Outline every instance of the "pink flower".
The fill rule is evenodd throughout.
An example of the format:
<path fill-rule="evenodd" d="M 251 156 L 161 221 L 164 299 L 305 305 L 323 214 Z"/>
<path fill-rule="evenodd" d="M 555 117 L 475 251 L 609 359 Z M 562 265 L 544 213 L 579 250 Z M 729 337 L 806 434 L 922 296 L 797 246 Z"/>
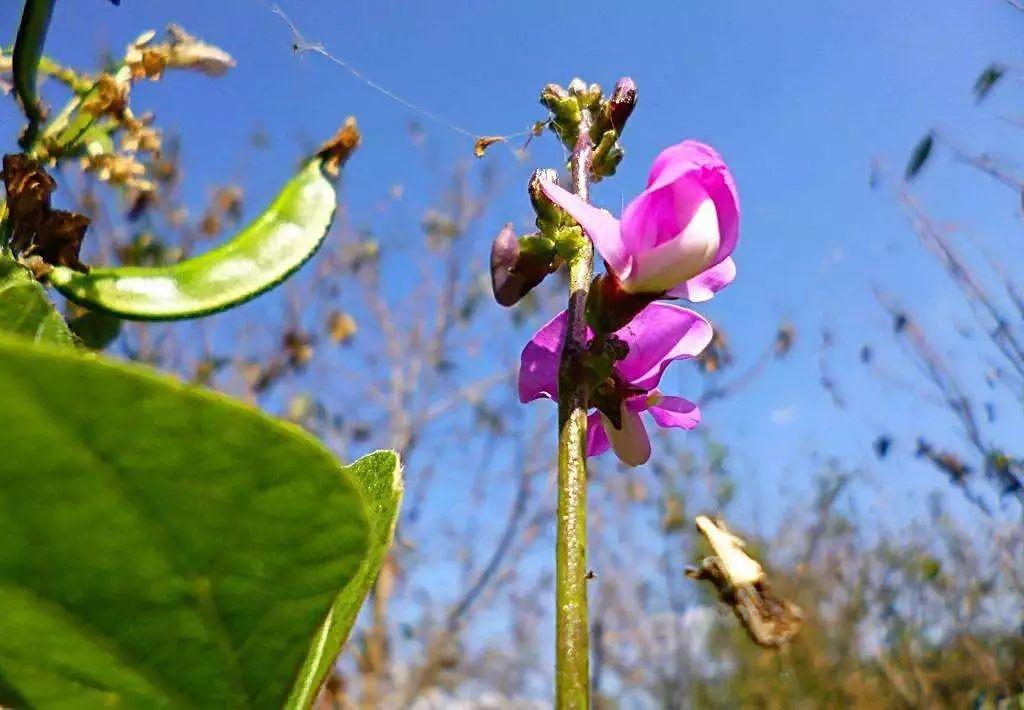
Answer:
<path fill-rule="evenodd" d="M 594 207 L 550 181 L 541 181 L 544 194 L 578 221 L 627 293 L 662 293 L 696 302 L 707 300 L 735 279 L 736 267 L 730 256 L 737 244 L 740 212 L 737 190 L 730 172 L 716 151 L 707 145 L 690 140 L 668 148 L 661 152 L 652 165 L 646 189 L 623 210 L 621 222 L 605 210 Z"/>
<path fill-rule="evenodd" d="M 614 364 L 614 372 L 630 390 L 621 403 L 621 428 L 616 428 L 604 413 L 594 412 L 588 416 L 587 456 L 599 455 L 611 448 L 624 463 L 635 466 L 645 463 L 650 456 L 652 448 L 640 413 L 648 411 L 659 426 L 692 429 L 700 422 L 700 411 L 695 404 L 680 397 L 663 396 L 657 388 L 663 372 L 671 361 L 696 357 L 712 339 L 712 327 L 703 317 L 688 309 L 665 303 L 651 303 L 627 325 L 614 333 L 630 348 L 626 357 Z M 525 403 L 542 397 L 557 399 L 558 371 L 566 327 L 566 312 L 563 311 L 539 330 L 523 350 L 518 384 L 520 400 Z M 588 342 L 594 334 L 588 329 Z"/>

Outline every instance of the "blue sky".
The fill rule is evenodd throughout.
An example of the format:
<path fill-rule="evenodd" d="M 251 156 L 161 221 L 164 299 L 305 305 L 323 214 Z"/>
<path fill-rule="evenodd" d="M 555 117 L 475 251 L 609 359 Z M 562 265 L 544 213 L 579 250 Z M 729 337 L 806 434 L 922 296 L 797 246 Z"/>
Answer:
<path fill-rule="evenodd" d="M 970 148 L 1002 152 L 1020 136 L 999 116 L 1014 116 L 1015 87 L 1009 81 L 988 104 L 976 108 L 969 90 L 979 71 L 992 59 L 1019 63 L 1022 16 L 1000 0 L 870 1 L 851 3 L 791 2 L 434 2 L 279 0 L 304 33 L 396 93 L 477 134 L 503 134 L 522 130 L 544 115 L 535 100 L 542 85 L 578 76 L 610 86 L 621 74 L 633 76 L 641 97 L 624 139 L 628 154 L 617 176 L 595 188 L 594 200 L 614 211 L 642 188 L 648 164 L 662 147 L 693 137 L 717 146 L 735 173 L 743 204 L 738 281 L 704 310 L 726 327 L 742 359 L 749 363 L 785 317 L 800 331 L 797 350 L 729 403 L 708 410 L 706 421 L 732 448 L 734 469 L 747 491 L 747 506 L 776 490 L 799 496 L 808 489 L 814 454 L 839 457 L 854 465 L 871 464 L 870 442 L 880 432 L 915 434 L 918 426 L 940 438 L 952 431 L 944 415 L 868 376 L 855 357 L 865 341 L 884 347 L 895 370 L 910 374 L 890 340 L 888 320 L 871 296 L 873 285 L 890 291 L 922 316 L 954 357 L 960 344 L 951 331 L 966 315 L 945 276 L 923 255 L 891 195 L 869 189 L 871 162 L 878 159 L 899 175 L 910 149 L 928 127 L 937 126 Z M 134 100 L 155 109 L 163 126 L 176 128 L 185 139 L 186 195 L 199 206 L 212 186 L 235 179 L 247 185 L 250 206 L 273 194 L 301 145 L 315 145 L 351 113 L 357 115 L 366 139 L 346 173 L 345 192 L 357 218 L 383 199 L 392 184 L 402 184 L 413 221 L 436 194 L 432 178 L 407 140 L 409 120 L 423 120 L 316 55 L 294 57 L 285 25 L 257 0 L 150 2 L 124 0 L 120 9 L 99 0 L 58 3 L 47 49 L 66 62 L 90 64 L 101 46 L 118 50 L 141 30 L 173 21 L 232 52 L 239 66 L 222 80 L 172 76 L 161 86 L 140 86 Z M 941 151 L 915 188 L 940 218 L 961 221 L 1006 259 L 1021 258 L 1017 201 L 1011 194 L 956 166 Z M 910 436 L 873 475 L 881 501 L 878 512 L 899 520 L 929 489 L 946 489 L 936 473 L 913 460 Z M 550 136 L 535 142 L 529 160 L 521 165 L 499 147 L 488 160 L 498 161 L 508 180 L 487 220 L 493 227 L 528 216 L 522 188 L 531 168 L 559 164 L 561 151 Z M 850 405 L 838 411 L 817 383 L 820 330 L 826 323 L 836 336 L 836 355 L 829 364 Z M 426 121 L 434 157 L 442 164 L 469 154 L 469 140 Z M 679 367 L 663 389 L 693 394 L 696 378 Z M 256 153 L 247 147 L 254 125 L 272 136 L 271 149 Z M 0 128 L 13 135 L 21 121 L 7 104 L 0 113 Z M 16 27 L 17 2 L 0 8 L 3 27 Z M 475 258 L 485 258 L 489 244 L 481 240 Z"/>

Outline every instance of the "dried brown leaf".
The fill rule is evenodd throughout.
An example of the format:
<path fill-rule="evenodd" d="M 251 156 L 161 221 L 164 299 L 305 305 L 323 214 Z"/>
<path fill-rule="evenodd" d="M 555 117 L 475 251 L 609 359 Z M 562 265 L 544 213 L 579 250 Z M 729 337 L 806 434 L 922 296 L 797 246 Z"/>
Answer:
<path fill-rule="evenodd" d="M 80 261 L 80 251 L 90 220 L 83 215 L 62 210 L 51 210 L 47 215 L 35 241 L 29 249 L 25 251 L 25 256 L 39 256 L 46 264 L 65 266 L 77 271 L 88 272 L 89 267 Z"/>
<path fill-rule="evenodd" d="M 349 116 L 335 135 L 318 149 L 316 156 L 323 159 L 323 169 L 330 176 L 337 177 L 341 169 L 361 142 L 361 135 L 354 117 Z"/>
<path fill-rule="evenodd" d="M 7 196 L 11 234 L 10 248 L 23 257 L 37 257 L 29 260 L 33 273 L 40 274 L 46 270 L 39 260 L 48 265 L 62 265 L 81 271 L 88 271 L 88 267 L 80 261 L 79 254 L 90 220 L 83 215 L 67 211 L 51 209 L 50 196 L 57 186 L 52 177 L 34 160 L 23 154 L 9 154 L 4 156 L 2 174 Z"/>
<path fill-rule="evenodd" d="M 16 252 L 21 252 L 29 248 L 50 210 L 50 196 L 56 189 L 56 182 L 36 161 L 23 154 L 8 154 L 3 157 L 2 175 L 7 197 L 7 206 L 11 228 L 11 248 Z"/>
<path fill-rule="evenodd" d="M 483 158 L 485 155 L 487 150 L 494 144 L 506 142 L 506 138 L 502 136 L 482 136 L 477 138 L 474 144 L 474 155 L 478 158 Z"/>
<path fill-rule="evenodd" d="M 349 342 L 359 330 L 356 321 L 350 314 L 338 311 L 330 313 L 328 321 L 328 326 L 329 336 L 333 342 L 343 344 Z"/>
<path fill-rule="evenodd" d="M 167 32 L 169 39 L 167 59 L 166 63 L 168 67 L 175 68 L 194 69 L 202 72 L 210 76 L 221 76 L 236 65 L 231 55 L 216 46 L 208 44 L 187 33 L 184 29 L 177 25 L 168 25 Z"/>
<path fill-rule="evenodd" d="M 128 105 L 128 98 L 130 87 L 130 83 L 126 81 L 120 81 L 113 74 L 103 73 L 97 80 L 94 91 L 90 93 L 81 105 L 81 109 L 96 116 L 108 115 L 118 119 L 123 119 Z"/>
<path fill-rule="evenodd" d="M 799 631 L 803 617 L 803 611 L 791 602 L 772 593 L 767 577 L 761 565 L 744 550 L 746 542 L 728 530 L 723 521 L 698 515 L 696 522 L 698 530 L 706 539 L 714 554 L 703 559 L 698 568 L 689 568 L 686 573 L 691 578 L 710 581 L 715 587 L 721 600 L 729 605 L 751 639 L 760 646 L 775 648 L 784 645 Z"/>

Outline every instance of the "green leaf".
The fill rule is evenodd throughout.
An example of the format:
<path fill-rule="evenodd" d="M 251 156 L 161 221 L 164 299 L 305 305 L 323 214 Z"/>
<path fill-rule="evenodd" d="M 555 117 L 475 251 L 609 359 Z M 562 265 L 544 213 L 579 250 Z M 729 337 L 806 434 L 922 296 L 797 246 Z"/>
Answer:
<path fill-rule="evenodd" d="M 43 113 L 37 92 L 37 72 L 55 0 L 26 0 L 16 38 L 12 59 L 15 95 L 20 99 L 26 116 L 29 120 L 29 125 L 22 140 L 23 147 L 28 147 L 35 139 L 39 124 L 43 118 Z"/>
<path fill-rule="evenodd" d="M 403 491 L 400 477 L 395 474 L 401 467 L 396 453 L 389 451 L 380 451 L 365 456 L 350 467 L 366 500 L 372 502 L 368 507 L 370 526 L 370 543 L 368 552 L 361 568 L 335 600 L 330 613 L 321 627 L 287 703 L 287 708 L 302 708 L 311 706 L 318 689 L 350 632 L 362 603 L 375 581 L 393 537 Z"/>
<path fill-rule="evenodd" d="M 70 329 L 85 347 L 95 350 L 103 350 L 120 336 L 122 320 L 103 313 L 99 313 L 75 306 L 68 314 L 67 324 Z"/>
<path fill-rule="evenodd" d="M 928 132 L 918 143 L 915 147 L 908 162 L 905 173 L 905 178 L 909 180 L 915 177 L 923 167 L 928 159 L 933 149 L 934 139 L 932 132 Z"/>
<path fill-rule="evenodd" d="M 309 659 L 332 655 L 342 638 L 383 555 L 382 529 L 393 527 L 400 477 L 395 454 L 377 453 L 345 469 L 311 436 L 222 396 L 180 384 L 147 369 L 0 336 L 0 389 L 6 397 L 0 411 L 0 572 L 0 705 L 46 708 L 153 707 L 278 708 L 321 679 L 320 661 L 311 673 Z M 323 634 L 324 619 L 333 620 L 330 633 Z"/>
<path fill-rule="evenodd" d="M 994 62 L 987 67 L 979 76 L 976 81 L 973 88 L 976 99 L 979 102 L 983 100 L 999 80 L 1004 76 L 1006 69 L 1004 65 Z"/>
<path fill-rule="evenodd" d="M 29 271 L 17 263 L 6 250 L 0 249 L 0 330 L 28 337 L 37 342 L 46 342 L 61 345 L 73 345 L 74 337 L 65 322 L 48 299 L 42 286 L 34 280 Z"/>

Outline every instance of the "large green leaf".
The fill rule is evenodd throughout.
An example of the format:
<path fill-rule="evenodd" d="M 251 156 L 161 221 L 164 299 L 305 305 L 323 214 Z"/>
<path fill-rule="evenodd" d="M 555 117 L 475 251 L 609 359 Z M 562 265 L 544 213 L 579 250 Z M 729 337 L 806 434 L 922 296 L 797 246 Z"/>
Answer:
<path fill-rule="evenodd" d="M 28 337 L 38 342 L 70 345 L 74 338 L 67 325 L 47 297 L 42 286 L 4 250 L 0 247 L 0 331 L 6 331 Z"/>
<path fill-rule="evenodd" d="M 380 451 L 365 456 L 350 467 L 356 478 L 365 499 L 370 502 L 367 508 L 370 525 L 370 544 L 368 552 L 359 571 L 337 597 L 312 646 L 287 704 L 289 708 L 308 707 L 314 699 L 320 683 L 329 670 L 337 654 L 350 632 L 360 608 L 376 578 L 393 537 L 403 490 L 401 479 L 393 473 L 399 465 L 396 453 L 388 451 Z"/>
<path fill-rule="evenodd" d="M 185 386 L 143 368 L 0 336 L 0 603 L 0 706 L 61 708 L 146 707 L 278 708 L 320 681 L 378 567 L 396 511 L 401 478 L 396 455 L 382 451 L 343 469 L 314 438 L 220 395 Z"/>

